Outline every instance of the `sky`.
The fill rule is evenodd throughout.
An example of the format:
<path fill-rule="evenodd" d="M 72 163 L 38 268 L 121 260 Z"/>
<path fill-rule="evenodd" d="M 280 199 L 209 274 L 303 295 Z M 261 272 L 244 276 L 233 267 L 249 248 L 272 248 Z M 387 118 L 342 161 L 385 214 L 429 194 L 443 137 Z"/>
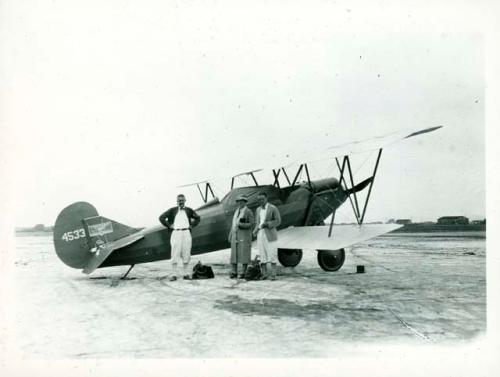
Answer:
<path fill-rule="evenodd" d="M 453 11 L 446 11 L 446 1 L 421 7 L 420 2 L 388 2 L 369 9 L 367 2 L 318 1 L 282 3 L 275 1 L 242 2 L 154 1 L 52 1 L 2 1 L 0 12 L 0 42 L 2 58 L 0 68 L 0 172 L 10 220 L 15 226 L 52 225 L 61 209 L 75 201 L 92 202 L 100 214 L 132 226 L 156 225 L 159 214 L 174 204 L 179 190 L 187 195 L 188 205 L 195 207 L 202 203 L 195 188 L 178 189 L 179 185 L 206 179 L 212 180 L 220 198 L 229 190 L 231 175 L 268 165 L 269 161 L 308 148 L 312 160 L 327 146 L 374 137 L 398 130 L 443 126 L 441 130 L 404 141 L 384 150 L 365 221 L 385 221 L 391 218 L 409 218 L 415 221 L 435 220 L 443 215 L 463 215 L 475 219 L 485 217 L 485 95 L 484 40 L 477 25 L 479 7 L 469 7 L 466 2 L 454 2 Z M 369 175 L 376 157 L 368 154 L 351 157 L 358 182 Z M 338 175 L 331 160 L 311 165 L 312 179 Z M 347 202 L 337 216 L 339 222 L 355 221 Z M 272 176 L 267 170 L 258 174 L 259 182 L 270 183 Z"/>

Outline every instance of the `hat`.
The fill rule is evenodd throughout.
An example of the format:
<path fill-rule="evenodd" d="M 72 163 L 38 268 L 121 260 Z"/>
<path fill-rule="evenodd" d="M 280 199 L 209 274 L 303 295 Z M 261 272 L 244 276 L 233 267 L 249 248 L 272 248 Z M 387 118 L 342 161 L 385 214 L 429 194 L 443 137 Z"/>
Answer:
<path fill-rule="evenodd" d="M 237 197 L 235 201 L 237 202 L 239 201 L 243 201 L 248 202 L 248 200 L 245 196 L 241 195 Z"/>

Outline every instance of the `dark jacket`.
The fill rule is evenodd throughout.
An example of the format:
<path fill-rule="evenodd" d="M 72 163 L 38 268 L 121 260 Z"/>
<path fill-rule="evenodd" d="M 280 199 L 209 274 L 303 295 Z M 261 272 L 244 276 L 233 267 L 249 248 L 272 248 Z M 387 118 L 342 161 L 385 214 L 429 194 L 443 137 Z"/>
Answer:
<path fill-rule="evenodd" d="M 169 229 L 173 229 L 174 221 L 180 207 L 176 206 L 171 208 L 166 211 L 159 217 L 159 221 L 166 227 Z M 188 207 L 184 207 L 188 220 L 190 224 L 191 228 L 197 226 L 200 221 L 200 216 L 192 209 Z"/>

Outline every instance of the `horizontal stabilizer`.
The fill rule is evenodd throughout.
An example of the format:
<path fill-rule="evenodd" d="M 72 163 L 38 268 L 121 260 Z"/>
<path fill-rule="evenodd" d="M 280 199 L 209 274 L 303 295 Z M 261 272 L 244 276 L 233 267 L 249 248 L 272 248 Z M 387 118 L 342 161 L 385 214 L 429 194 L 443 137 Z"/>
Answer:
<path fill-rule="evenodd" d="M 335 250 L 347 247 L 370 239 L 381 235 L 402 227 L 402 225 L 396 224 L 372 224 L 360 225 L 355 224 L 351 225 L 333 225 L 332 236 L 328 238 L 329 226 L 317 226 L 291 227 L 278 231 L 278 248 L 293 249 Z"/>
<path fill-rule="evenodd" d="M 98 247 L 83 270 L 82 272 L 88 274 L 92 273 L 96 269 L 110 256 L 112 252 L 118 249 L 122 248 L 138 241 L 144 237 L 143 231 L 133 234 L 111 242 L 106 243 Z"/>

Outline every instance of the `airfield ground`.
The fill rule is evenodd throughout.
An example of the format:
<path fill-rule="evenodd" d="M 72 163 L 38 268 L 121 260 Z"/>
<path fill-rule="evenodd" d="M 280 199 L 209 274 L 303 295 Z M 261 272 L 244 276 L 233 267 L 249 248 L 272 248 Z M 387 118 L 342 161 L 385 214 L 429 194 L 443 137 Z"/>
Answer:
<path fill-rule="evenodd" d="M 51 237 L 16 236 L 16 252 L 11 258 L 8 338 L 11 351 L 28 357 L 57 358 L 81 358 L 246 357 L 327 357 L 353 351 L 358 344 L 405 344 L 410 345 L 465 344 L 484 334 L 486 327 L 485 232 L 439 234 L 395 234 L 374 239 L 347 251 L 345 267 L 335 273 L 326 273 L 317 266 L 315 251 L 306 251 L 302 262 L 294 269 L 282 268 L 276 281 L 255 281 L 229 280 L 227 270 L 228 250 L 222 251 L 195 258 L 213 266 L 216 274 L 215 280 L 168 282 L 169 262 L 165 261 L 135 266 L 130 275 L 133 279 L 124 281 L 117 280 L 126 270 L 125 266 L 97 270 L 94 274 L 87 276 L 62 264 L 54 253 Z M 356 274 L 356 265 L 365 265 L 366 273 Z"/>

